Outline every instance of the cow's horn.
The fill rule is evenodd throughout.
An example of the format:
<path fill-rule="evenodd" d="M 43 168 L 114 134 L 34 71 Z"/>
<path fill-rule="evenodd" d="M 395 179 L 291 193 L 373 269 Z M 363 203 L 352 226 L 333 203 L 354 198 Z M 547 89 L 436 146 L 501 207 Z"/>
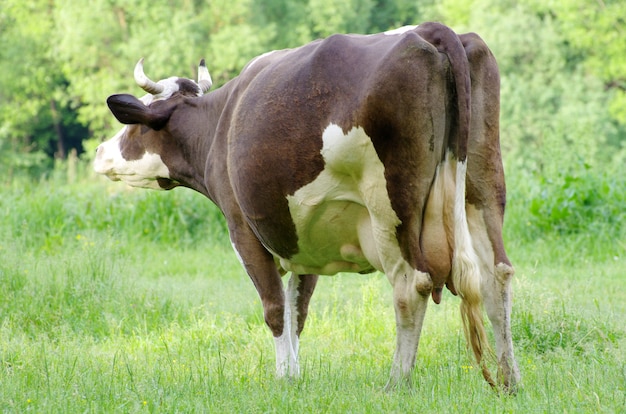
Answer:
<path fill-rule="evenodd" d="M 135 67 L 134 74 L 134 78 L 136 82 L 142 89 L 151 94 L 156 95 L 164 91 L 164 85 L 159 84 L 149 79 L 144 73 L 143 66 L 143 62 L 144 58 L 141 58 L 137 63 Z"/>
<path fill-rule="evenodd" d="M 204 58 L 200 62 L 198 70 L 198 84 L 204 94 L 211 88 L 212 84 L 212 80 L 208 70 Z"/>

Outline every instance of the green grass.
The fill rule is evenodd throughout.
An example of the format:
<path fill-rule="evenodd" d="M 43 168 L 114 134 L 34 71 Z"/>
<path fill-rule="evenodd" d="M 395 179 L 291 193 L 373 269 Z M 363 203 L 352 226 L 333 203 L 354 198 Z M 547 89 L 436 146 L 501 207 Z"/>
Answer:
<path fill-rule="evenodd" d="M 421 340 L 413 390 L 382 392 L 390 367 L 395 338 L 390 286 L 382 275 L 342 275 L 322 279 L 312 301 L 310 318 L 301 341 L 302 378 L 289 381 L 275 380 L 273 340 L 263 321 L 260 302 L 252 285 L 236 260 L 217 209 L 194 193 L 184 190 L 162 193 L 129 190 L 120 184 L 84 181 L 77 185 L 59 185 L 56 179 L 33 185 L 15 185 L 0 189 L 0 406 L 2 412 L 373 412 L 612 412 L 626 411 L 626 308 L 625 247 L 618 228 L 607 234 L 544 232 L 534 240 L 521 232 L 507 233 L 508 251 L 517 269 L 514 285 L 513 333 L 524 386 L 516 396 L 499 396 L 492 392 L 474 367 L 465 346 L 458 314 L 458 299 L 446 293 L 442 305 L 430 305 Z M 509 207 L 510 228 L 523 229 L 532 216 L 525 217 L 521 203 Z"/>

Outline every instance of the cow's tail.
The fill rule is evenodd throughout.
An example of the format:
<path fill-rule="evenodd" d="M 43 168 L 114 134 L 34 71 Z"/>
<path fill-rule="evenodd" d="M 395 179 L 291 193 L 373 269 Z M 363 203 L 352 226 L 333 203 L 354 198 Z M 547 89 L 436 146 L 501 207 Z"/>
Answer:
<path fill-rule="evenodd" d="M 419 26 L 418 30 L 421 36 L 432 44 L 441 52 L 448 56 L 456 93 L 457 121 L 452 127 L 447 150 L 452 152 L 456 161 L 455 194 L 454 199 L 454 250 L 452 262 L 452 281 L 455 289 L 461 299 L 460 309 L 466 338 L 485 379 L 490 385 L 496 386 L 492 376 L 484 361 L 486 355 L 492 354 L 485 330 L 482 309 L 481 278 L 479 269 L 478 258 L 473 246 L 468 224 L 465 202 L 467 166 L 467 151 L 469 136 L 471 109 L 471 86 L 469 64 L 465 50 L 458 36 L 446 26 L 436 23 L 427 23 Z"/>
<path fill-rule="evenodd" d="M 478 262 L 478 258 L 473 246 L 466 215 L 465 202 L 466 161 L 456 161 L 456 177 L 454 215 L 454 250 L 452 262 L 452 281 L 457 292 L 461 299 L 460 311 L 462 319 L 465 336 L 486 381 L 492 386 L 496 384 L 485 362 L 485 356 L 493 354 L 490 347 L 484 325 L 482 309 L 481 278 Z"/>

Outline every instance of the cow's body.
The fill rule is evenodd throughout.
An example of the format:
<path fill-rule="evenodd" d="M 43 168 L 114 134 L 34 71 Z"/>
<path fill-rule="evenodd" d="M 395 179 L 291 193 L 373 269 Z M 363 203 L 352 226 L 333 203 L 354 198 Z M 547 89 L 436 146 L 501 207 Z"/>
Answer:
<path fill-rule="evenodd" d="M 233 246 L 261 296 L 266 321 L 276 339 L 278 375 L 297 374 L 298 341 L 318 274 L 383 271 L 393 286 L 398 338 L 390 385 L 408 376 L 413 368 L 428 294 L 438 303 L 444 284 L 461 297 L 467 337 L 488 381 L 493 382 L 481 359 L 486 343 L 479 306 L 483 299 L 494 329 L 499 370 L 504 386 L 512 388 L 520 377 L 513 354 L 510 327 L 510 280 L 513 270 L 505 254 L 501 236 L 505 191 L 499 145 L 499 74 L 492 54 L 476 34 L 458 36 L 443 25 L 427 24 L 390 33 L 366 36 L 338 35 L 295 49 L 272 52 L 255 59 L 237 77 L 213 93 L 202 95 L 210 85 L 207 70 L 201 66 L 200 86 L 187 79 L 172 78 L 155 84 L 145 78 L 139 64 L 136 79 L 150 94 L 140 100 L 126 94 L 109 97 L 109 107 L 120 121 L 129 125 L 115 137 L 98 148 L 95 170 L 139 187 L 168 189 L 181 184 L 204 194 L 218 205 L 226 217 Z M 284 290 L 281 275 L 292 272 L 288 286 Z"/>

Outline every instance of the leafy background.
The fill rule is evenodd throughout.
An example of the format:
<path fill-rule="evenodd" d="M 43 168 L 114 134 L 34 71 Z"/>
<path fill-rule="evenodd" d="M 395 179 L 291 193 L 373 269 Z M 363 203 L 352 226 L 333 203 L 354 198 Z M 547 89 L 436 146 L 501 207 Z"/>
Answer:
<path fill-rule="evenodd" d="M 176 75 L 194 77 L 198 60 L 206 56 L 217 87 L 233 77 L 250 58 L 269 50 L 294 46 L 337 32 L 371 33 L 427 20 L 440 20 L 460 32 L 475 31 L 485 38 L 498 59 L 502 74 L 502 131 L 504 152 L 512 167 L 549 174 L 579 167 L 581 161 L 593 167 L 624 160 L 624 138 L 626 123 L 626 3 L 619 1 L 566 0 L 558 1 L 520 0 L 429 1 L 401 0 L 219 0 L 135 1 L 97 0 L 86 3 L 73 0 L 4 0 L 0 16 L 0 73 L 0 139 L 3 173 L 30 167 L 48 168 L 41 155 L 65 158 L 73 147 L 80 152 L 111 134 L 117 126 L 103 102 L 107 95 L 122 91 L 137 92 L 131 75 L 134 62 L 145 55 L 147 72 L 155 79 Z"/>

